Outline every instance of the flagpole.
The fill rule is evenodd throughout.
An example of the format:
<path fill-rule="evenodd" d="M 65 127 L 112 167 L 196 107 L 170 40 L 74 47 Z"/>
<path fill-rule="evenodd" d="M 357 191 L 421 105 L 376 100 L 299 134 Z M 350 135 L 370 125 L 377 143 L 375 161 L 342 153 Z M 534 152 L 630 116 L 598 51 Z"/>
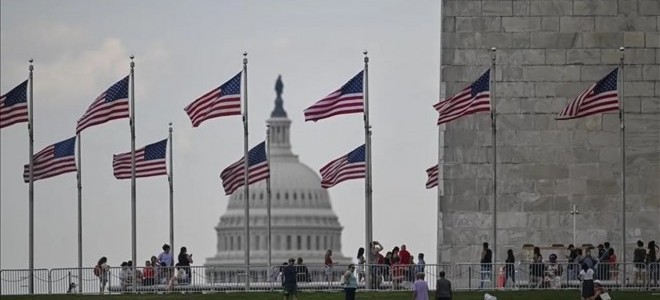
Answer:
<path fill-rule="evenodd" d="M 243 92 L 244 104 L 243 113 L 244 137 L 244 189 L 245 195 L 244 199 L 245 209 L 245 236 L 244 240 L 245 250 L 245 261 L 246 267 L 245 271 L 246 283 L 245 289 L 249 292 L 250 286 L 250 256 L 250 245 L 249 204 L 249 180 L 248 171 L 249 167 L 248 146 L 248 105 L 247 82 L 247 65 L 248 61 L 247 56 L 247 52 L 243 52 L 243 64 L 244 94 Z"/>
<path fill-rule="evenodd" d="M 268 257 L 268 271 L 270 275 L 272 268 L 272 256 L 271 237 L 272 233 L 271 208 L 271 186 L 270 175 L 266 180 L 267 204 L 267 221 L 268 225 L 267 229 Z M 267 124 L 267 145 L 266 151 L 268 168 L 270 173 L 270 147 L 271 141 L 270 128 L 270 124 Z"/>
<path fill-rule="evenodd" d="M 168 178 L 169 186 L 169 228 L 170 246 L 173 252 L 174 250 L 174 205 L 174 198 L 173 173 L 174 175 L 173 168 L 173 133 L 172 122 L 170 122 L 169 125 L 169 174 Z"/>
<path fill-rule="evenodd" d="M 78 288 L 79 293 L 82 293 L 82 286 L 83 282 L 82 271 L 82 257 L 83 253 L 82 244 L 82 174 L 81 151 L 81 134 L 79 133 L 76 138 L 78 143 L 77 146 L 78 153 L 77 162 L 77 175 L 78 207 L 78 277 L 79 281 Z"/>
<path fill-rule="evenodd" d="M 132 230 L 131 234 L 132 238 L 132 254 L 133 268 L 137 268 L 137 255 L 136 251 L 137 246 L 136 229 L 136 181 L 135 158 L 135 102 L 134 69 L 135 64 L 133 54 L 130 57 L 130 87 L 131 85 L 130 94 L 130 120 L 131 142 L 131 226 Z M 136 276 L 132 276 L 132 290 L 134 294 L 137 290 L 137 283 Z M 130 271 L 133 272 L 134 269 Z"/>
<path fill-rule="evenodd" d="M 441 171 L 440 162 L 442 161 L 444 154 L 443 144 L 444 136 L 444 125 L 438 126 L 438 154 L 437 152 L 438 164 L 437 166 L 438 170 L 437 198 L 436 233 L 436 254 L 437 264 L 441 264 L 442 260 L 441 248 L 443 230 L 442 225 L 442 208 L 441 204 L 442 196 L 442 188 L 440 178 Z M 439 6 L 440 10 L 439 15 L 440 15 L 439 30 L 439 39 L 440 43 L 439 48 L 439 99 L 443 99 L 442 80 L 442 19 L 443 21 L 442 7 L 443 1 L 440 1 Z"/>
<path fill-rule="evenodd" d="M 365 140 L 365 160 L 367 168 L 366 170 L 365 187 L 365 238 L 367 253 L 367 261 L 372 262 L 372 256 L 370 244 L 373 240 L 372 233 L 373 235 L 372 226 L 372 205 L 371 156 L 371 127 L 369 123 L 369 109 L 368 100 L 369 96 L 368 89 L 368 64 L 369 60 L 368 53 L 365 49 L 364 53 L 364 118 Z M 369 270 L 365 270 L 367 283 L 371 278 Z"/>
<path fill-rule="evenodd" d="M 623 274 L 625 274 L 626 252 L 625 245 L 626 247 L 626 177 L 625 172 L 626 168 L 625 139 L 625 125 L 624 96 L 624 56 L 625 48 L 620 46 L 620 85 L 619 102 L 620 134 L 621 142 L 620 140 L 621 164 L 621 194 L 622 208 L 621 212 L 622 226 L 622 242 L 621 251 L 622 249 Z M 625 276 L 622 276 L 622 286 L 625 286 Z"/>
<path fill-rule="evenodd" d="M 29 64 L 29 106 L 28 128 L 29 140 L 29 267 L 30 271 L 29 286 L 29 290 L 30 294 L 34 294 L 34 194 L 33 161 L 34 150 L 33 119 L 33 69 L 34 71 L 33 63 L 33 59 L 29 59 Z"/>
<path fill-rule="evenodd" d="M 491 64 L 490 79 L 491 83 L 489 89 L 490 89 L 491 109 L 492 130 L 493 152 L 493 238 L 492 259 L 492 263 L 496 263 L 497 243 L 497 154 L 496 131 L 497 133 L 496 124 L 496 110 L 495 99 L 496 91 L 495 87 L 496 61 L 496 49 L 494 46 L 491 50 Z M 490 271 L 493 272 L 494 268 Z"/>

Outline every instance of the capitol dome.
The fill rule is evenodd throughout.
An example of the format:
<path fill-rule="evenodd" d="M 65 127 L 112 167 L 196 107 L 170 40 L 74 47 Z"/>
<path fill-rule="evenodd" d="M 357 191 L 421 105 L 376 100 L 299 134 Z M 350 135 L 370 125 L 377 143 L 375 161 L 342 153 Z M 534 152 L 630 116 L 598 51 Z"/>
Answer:
<path fill-rule="evenodd" d="M 277 92 L 274 109 L 267 123 L 270 129 L 269 146 L 270 156 L 272 264 L 279 265 L 291 258 L 302 257 L 306 265 L 323 265 L 326 249 L 332 249 L 334 263 L 349 264 L 352 260 L 343 256 L 341 250 L 341 233 L 343 228 L 332 208 L 329 195 L 326 189 L 321 188 L 321 180 L 317 172 L 299 161 L 298 157 L 291 152 L 290 133 L 291 120 L 287 116 L 281 97 L 283 86 L 279 77 L 275 88 Z M 215 256 L 207 259 L 206 266 L 232 266 L 243 265 L 245 261 L 244 242 L 245 232 L 244 221 L 245 217 L 244 202 L 245 193 L 242 187 L 229 196 L 227 210 L 215 228 L 217 235 L 217 252 Z M 268 262 L 267 184 L 265 180 L 249 186 L 250 210 L 250 264 L 266 266 Z"/>

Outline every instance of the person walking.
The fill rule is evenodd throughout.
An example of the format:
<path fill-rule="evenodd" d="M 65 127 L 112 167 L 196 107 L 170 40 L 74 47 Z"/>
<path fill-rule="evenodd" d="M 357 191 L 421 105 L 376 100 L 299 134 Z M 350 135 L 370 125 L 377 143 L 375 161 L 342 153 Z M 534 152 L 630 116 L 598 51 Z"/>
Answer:
<path fill-rule="evenodd" d="M 451 282 L 447 279 L 445 277 L 446 273 L 442 270 L 439 274 L 439 278 L 436 283 L 436 295 L 435 299 L 438 300 L 452 300 L 453 292 L 452 293 Z"/>
<path fill-rule="evenodd" d="M 347 271 L 343 274 L 341 280 L 341 284 L 344 288 L 345 296 L 345 300 L 354 300 L 357 288 L 358 283 L 357 279 L 354 274 L 355 270 L 355 264 L 349 264 Z"/>
<path fill-rule="evenodd" d="M 284 300 L 292 299 L 297 300 L 298 289 L 297 288 L 297 271 L 295 267 L 295 258 L 290 258 L 286 267 L 284 267 L 282 271 L 283 281 L 283 286 Z"/>
<path fill-rule="evenodd" d="M 413 284 L 412 288 L 413 292 L 412 297 L 413 300 L 429 300 L 429 288 L 427 283 L 424 279 L 425 275 L 424 273 L 417 273 L 416 276 L 416 280 Z"/>

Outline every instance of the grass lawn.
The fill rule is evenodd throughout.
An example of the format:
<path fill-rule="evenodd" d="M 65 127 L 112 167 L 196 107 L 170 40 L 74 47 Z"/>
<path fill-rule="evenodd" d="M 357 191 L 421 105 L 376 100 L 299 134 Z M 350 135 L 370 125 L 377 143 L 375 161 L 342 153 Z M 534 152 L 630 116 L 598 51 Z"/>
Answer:
<path fill-rule="evenodd" d="M 79 299 L 83 300 L 90 299 L 130 300 L 134 299 L 155 300 L 184 299 L 203 300 L 210 299 L 237 300 L 253 299 L 274 300 L 283 300 L 282 294 L 278 292 L 270 293 L 258 293 L 225 293 L 203 294 L 153 294 L 131 295 L 109 295 L 105 296 L 91 295 L 50 295 L 28 296 L 3 296 L 2 300 L 18 299 L 52 300 L 67 299 Z M 490 292 L 500 300 L 565 300 L 580 299 L 578 290 L 572 290 L 570 291 L 522 291 Z M 411 299 L 411 292 L 358 292 L 356 299 L 363 300 L 402 300 Z M 660 292 L 614 292 L 610 293 L 613 300 L 660 300 Z M 304 292 L 298 295 L 300 300 L 339 300 L 344 299 L 343 294 L 339 292 Z M 454 300 L 483 300 L 484 292 L 458 292 L 454 294 Z"/>

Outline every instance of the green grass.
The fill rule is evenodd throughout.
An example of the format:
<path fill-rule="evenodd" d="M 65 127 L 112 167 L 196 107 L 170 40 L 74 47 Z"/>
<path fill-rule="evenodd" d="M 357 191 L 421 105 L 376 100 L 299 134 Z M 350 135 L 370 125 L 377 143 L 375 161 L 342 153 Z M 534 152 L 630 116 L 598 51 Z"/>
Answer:
<path fill-rule="evenodd" d="M 132 295 L 108 295 L 104 296 L 92 295 L 50 295 L 28 296 L 2 296 L 3 300 L 17 299 L 54 300 L 64 299 L 93 300 L 103 299 L 116 300 L 160 300 L 181 299 L 204 300 L 216 299 L 231 300 L 260 299 L 258 300 L 283 300 L 282 294 L 278 292 L 268 293 L 258 293 L 225 293 L 203 294 L 154 294 Z M 579 299 L 579 293 L 576 289 L 569 291 L 521 291 L 489 292 L 500 300 L 566 300 Z M 411 299 L 411 292 L 358 292 L 356 299 L 361 300 L 404 300 Z M 614 300 L 660 300 L 660 292 L 611 292 L 610 294 Z M 343 294 L 339 292 L 304 292 L 298 295 L 300 300 L 339 300 L 344 299 Z M 483 300 L 484 292 L 458 292 L 454 294 L 454 300 Z"/>

